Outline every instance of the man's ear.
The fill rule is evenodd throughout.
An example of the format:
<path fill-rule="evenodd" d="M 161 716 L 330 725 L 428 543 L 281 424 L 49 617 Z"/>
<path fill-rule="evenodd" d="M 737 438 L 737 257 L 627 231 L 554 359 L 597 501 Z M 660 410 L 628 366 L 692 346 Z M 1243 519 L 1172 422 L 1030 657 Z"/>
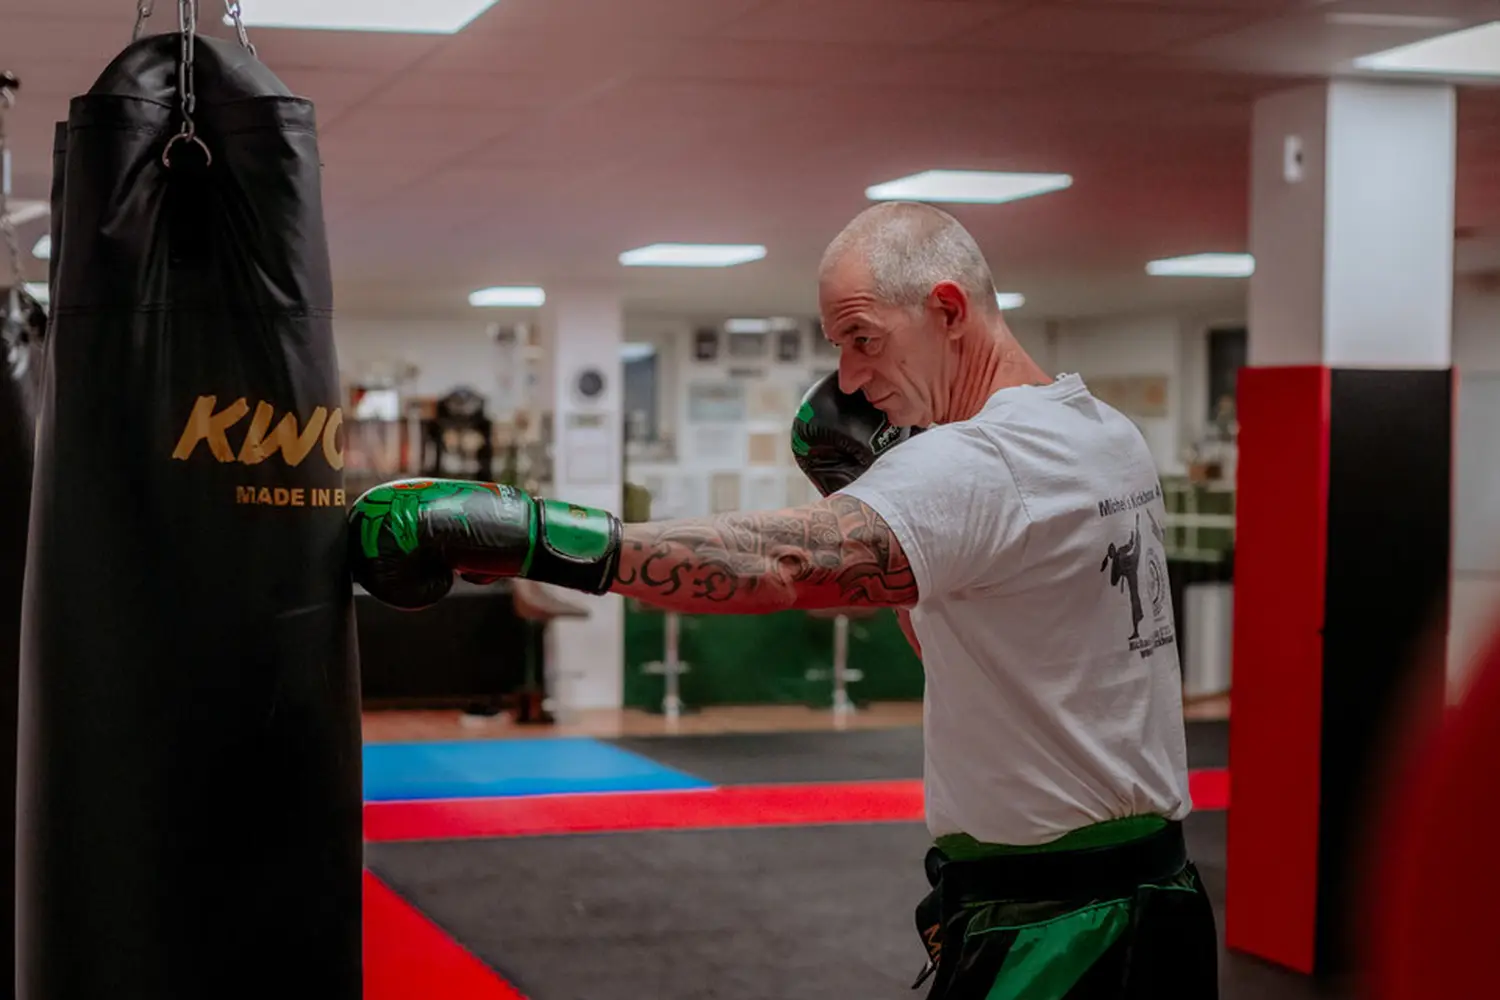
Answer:
<path fill-rule="evenodd" d="M 968 298 L 961 287 L 951 280 L 945 280 L 935 285 L 929 297 L 932 308 L 942 317 L 946 333 L 951 337 L 956 337 L 967 319 L 969 310 Z"/>

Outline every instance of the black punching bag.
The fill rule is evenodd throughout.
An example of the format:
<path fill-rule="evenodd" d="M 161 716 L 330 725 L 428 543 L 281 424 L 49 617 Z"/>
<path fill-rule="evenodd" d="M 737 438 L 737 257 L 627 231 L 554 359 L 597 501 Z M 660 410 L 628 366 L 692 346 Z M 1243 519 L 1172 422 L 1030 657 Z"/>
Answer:
<path fill-rule="evenodd" d="M 361 998 L 361 802 L 358 673 L 345 542 L 342 409 L 331 323 L 331 286 L 314 112 L 240 45 L 199 36 L 193 51 L 195 139 L 176 138 L 186 124 L 178 85 L 183 39 L 167 34 L 133 42 L 70 107 L 55 203 L 58 255 L 40 413 L 22 632 L 18 855 L 18 996 L 26 1000 L 173 1000 L 297 996 L 353 1000 Z"/>
<path fill-rule="evenodd" d="M 23 294 L 17 294 L 14 309 L 6 292 L 0 291 L 0 469 L 6 477 L 6 489 L 0 489 L 0 777 L 0 911 L 0 998 L 13 997 L 14 949 L 14 882 L 16 729 L 22 595 L 27 545 L 35 419 L 46 317 L 40 306 Z"/>

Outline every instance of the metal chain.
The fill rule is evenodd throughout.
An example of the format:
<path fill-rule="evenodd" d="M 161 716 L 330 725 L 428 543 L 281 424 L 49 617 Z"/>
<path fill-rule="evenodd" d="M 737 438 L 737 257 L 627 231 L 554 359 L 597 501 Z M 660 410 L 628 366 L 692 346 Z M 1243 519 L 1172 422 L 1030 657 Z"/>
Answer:
<path fill-rule="evenodd" d="M 195 43 L 197 30 L 198 0 L 178 0 L 179 16 L 179 26 L 181 34 L 181 62 L 178 82 L 181 108 L 184 119 L 182 129 L 183 136 L 190 139 L 196 134 L 196 127 L 192 117 L 196 109 L 195 74 Z"/>
<path fill-rule="evenodd" d="M 196 107 L 195 74 L 195 43 L 197 31 L 198 0 L 178 0 L 181 57 L 178 78 L 180 108 L 183 119 L 181 130 L 169 140 L 162 152 L 162 163 L 170 169 L 172 149 L 179 143 L 190 143 L 197 146 L 205 158 L 206 164 L 212 164 L 212 152 L 197 134 L 194 118 Z"/>
<path fill-rule="evenodd" d="M 243 22 L 240 0 L 224 0 L 226 15 L 232 20 L 240 44 L 254 56 L 258 56 L 256 48 L 250 41 Z"/>
<path fill-rule="evenodd" d="M 146 22 L 154 12 L 155 0 L 138 0 L 137 7 L 137 14 L 132 37 L 132 42 L 138 41 L 142 35 Z"/>

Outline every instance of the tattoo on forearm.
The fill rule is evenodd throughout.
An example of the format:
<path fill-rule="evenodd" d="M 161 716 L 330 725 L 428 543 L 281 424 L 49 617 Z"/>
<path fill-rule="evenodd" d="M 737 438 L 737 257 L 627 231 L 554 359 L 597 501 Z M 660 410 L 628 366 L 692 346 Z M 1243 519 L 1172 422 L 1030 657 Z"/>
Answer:
<path fill-rule="evenodd" d="M 853 498 L 836 494 L 813 506 L 778 511 L 733 514 L 713 518 L 626 525 L 616 590 L 651 603 L 682 609 L 708 605 L 719 611 L 760 611 L 794 607 L 813 608 L 908 605 L 917 599 L 915 578 L 888 525 L 873 509 Z"/>

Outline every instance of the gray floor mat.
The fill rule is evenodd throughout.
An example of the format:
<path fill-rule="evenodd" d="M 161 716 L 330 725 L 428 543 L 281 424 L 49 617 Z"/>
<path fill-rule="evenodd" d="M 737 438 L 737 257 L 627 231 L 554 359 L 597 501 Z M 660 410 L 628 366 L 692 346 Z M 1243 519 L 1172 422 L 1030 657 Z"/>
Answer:
<path fill-rule="evenodd" d="M 922 777 L 922 731 L 919 726 L 869 730 L 727 734 L 620 738 L 607 742 L 717 784 L 746 784 L 906 779 Z"/>
<path fill-rule="evenodd" d="M 371 869 L 533 1000 L 735 1000 L 921 997 L 907 989 L 923 961 L 911 911 L 926 888 L 920 862 L 929 840 L 922 824 L 901 824 L 632 833 L 368 846 Z M 1292 1000 L 1319 995 L 1305 979 L 1251 959 L 1224 955 L 1223 1000 Z M 1191 848 L 1215 901 L 1222 927 L 1225 814 L 1202 813 L 1187 822 Z"/>
<path fill-rule="evenodd" d="M 748 784 L 910 779 L 922 777 L 922 729 L 914 726 L 887 729 L 636 737 L 611 739 L 606 742 L 717 784 Z M 1188 764 L 1194 768 L 1224 767 L 1228 759 L 1228 722 L 1211 721 L 1187 723 Z"/>

